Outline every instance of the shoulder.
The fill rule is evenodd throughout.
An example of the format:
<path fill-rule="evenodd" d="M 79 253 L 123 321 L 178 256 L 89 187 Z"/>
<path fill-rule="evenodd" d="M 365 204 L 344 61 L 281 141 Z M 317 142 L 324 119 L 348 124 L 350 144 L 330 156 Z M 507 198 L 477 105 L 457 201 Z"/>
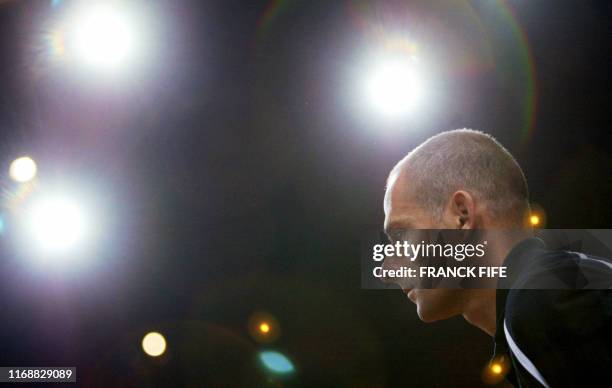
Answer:
<path fill-rule="evenodd" d="M 514 330 L 520 333 L 529 328 L 539 329 L 542 333 L 553 334 L 557 332 L 567 335 L 567 331 L 578 332 L 597 329 L 597 325 L 610 324 L 612 316 L 612 265 L 608 260 L 575 252 L 560 250 L 544 250 L 534 257 L 508 293 L 505 315 L 508 323 Z"/>
<path fill-rule="evenodd" d="M 505 316 L 507 329 L 517 342 L 530 346 L 538 347 L 546 351 L 551 351 L 560 347 L 577 349 L 583 348 L 585 344 L 598 342 L 606 344 L 605 348 L 608 355 L 612 346 L 612 298 L 612 290 L 585 290 L 563 289 L 550 290 L 536 289 L 517 289 L 509 291 L 506 307 Z"/>
<path fill-rule="evenodd" d="M 602 258 L 564 250 L 541 250 L 538 254 L 532 257 L 528 265 L 523 270 L 513 287 L 519 289 L 607 289 L 612 288 L 612 261 Z"/>

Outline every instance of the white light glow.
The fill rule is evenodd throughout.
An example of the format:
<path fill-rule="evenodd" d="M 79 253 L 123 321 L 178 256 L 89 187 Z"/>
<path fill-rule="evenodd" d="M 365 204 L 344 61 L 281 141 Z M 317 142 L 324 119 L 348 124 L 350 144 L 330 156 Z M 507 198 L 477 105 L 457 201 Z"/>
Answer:
<path fill-rule="evenodd" d="M 91 221 L 87 216 L 86 210 L 76 198 L 62 194 L 55 194 L 35 198 L 26 211 L 24 220 L 27 242 L 33 244 L 36 249 L 46 256 L 64 255 L 73 252 L 84 244 L 90 236 L 91 228 Z"/>
<path fill-rule="evenodd" d="M 379 112 L 388 117 L 394 118 L 401 117 L 412 112 L 421 101 L 423 93 L 422 81 L 416 67 L 415 63 L 408 58 L 394 58 L 385 60 L 380 62 L 371 70 L 372 72 L 365 82 L 366 93 L 369 102 Z"/>
<path fill-rule="evenodd" d="M 29 157 L 26 156 L 15 159 L 11 164 L 9 170 L 9 174 L 12 179 L 18 182 L 23 183 L 27 182 L 31 180 L 36 176 L 37 170 L 37 166 L 33 159 Z"/>
<path fill-rule="evenodd" d="M 107 70 L 114 70 L 125 63 L 134 56 L 136 37 L 135 20 L 130 20 L 128 11 L 120 8 L 116 2 L 101 2 L 97 1 L 83 4 L 71 17 L 68 21 L 72 27 L 70 40 L 75 54 L 79 60 L 93 68 Z"/>
<path fill-rule="evenodd" d="M 150 332 L 145 335 L 142 341 L 142 348 L 146 354 L 152 357 L 157 357 L 161 355 L 165 352 L 166 348 L 166 341 L 163 335 L 157 332 Z"/>

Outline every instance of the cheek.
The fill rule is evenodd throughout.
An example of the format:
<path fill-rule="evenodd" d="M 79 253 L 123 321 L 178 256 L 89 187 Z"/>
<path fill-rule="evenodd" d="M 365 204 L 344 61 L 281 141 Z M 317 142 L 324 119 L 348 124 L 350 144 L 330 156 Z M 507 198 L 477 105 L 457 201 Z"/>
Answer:
<path fill-rule="evenodd" d="M 441 226 L 438 228 L 443 229 L 454 229 L 458 226 L 457 225 L 455 217 L 449 215 L 445 215 L 442 219 L 440 223 Z"/>
<path fill-rule="evenodd" d="M 382 268 L 386 270 L 397 270 L 407 266 L 412 265 L 411 264 L 410 260 L 405 258 L 406 257 L 398 257 L 393 256 L 389 257 L 385 257 L 385 258 L 382 263 Z"/>

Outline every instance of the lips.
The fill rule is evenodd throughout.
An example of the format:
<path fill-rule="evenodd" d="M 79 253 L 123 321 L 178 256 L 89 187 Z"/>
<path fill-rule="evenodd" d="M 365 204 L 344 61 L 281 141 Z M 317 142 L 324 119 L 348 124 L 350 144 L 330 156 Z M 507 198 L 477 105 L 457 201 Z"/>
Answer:
<path fill-rule="evenodd" d="M 403 290 L 407 297 L 409 299 L 414 302 L 414 289 L 405 289 Z"/>

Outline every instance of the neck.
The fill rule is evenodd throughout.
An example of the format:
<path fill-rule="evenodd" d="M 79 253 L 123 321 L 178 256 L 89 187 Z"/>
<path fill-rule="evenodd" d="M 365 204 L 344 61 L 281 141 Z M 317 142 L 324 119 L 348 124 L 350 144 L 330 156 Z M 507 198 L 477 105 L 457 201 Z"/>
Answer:
<path fill-rule="evenodd" d="M 471 289 L 464 309 L 463 316 L 466 321 L 482 330 L 491 336 L 494 336 L 496 329 L 496 289 Z"/>
<path fill-rule="evenodd" d="M 463 310 L 463 317 L 471 324 L 479 328 L 491 336 L 495 336 L 496 326 L 496 289 L 472 289 L 468 291 Z M 508 233 L 505 239 L 499 237 L 488 240 L 495 243 L 489 245 L 490 255 L 489 265 L 494 266 L 501 266 L 512 248 L 520 241 L 532 235 L 528 229 L 514 233 Z"/>

